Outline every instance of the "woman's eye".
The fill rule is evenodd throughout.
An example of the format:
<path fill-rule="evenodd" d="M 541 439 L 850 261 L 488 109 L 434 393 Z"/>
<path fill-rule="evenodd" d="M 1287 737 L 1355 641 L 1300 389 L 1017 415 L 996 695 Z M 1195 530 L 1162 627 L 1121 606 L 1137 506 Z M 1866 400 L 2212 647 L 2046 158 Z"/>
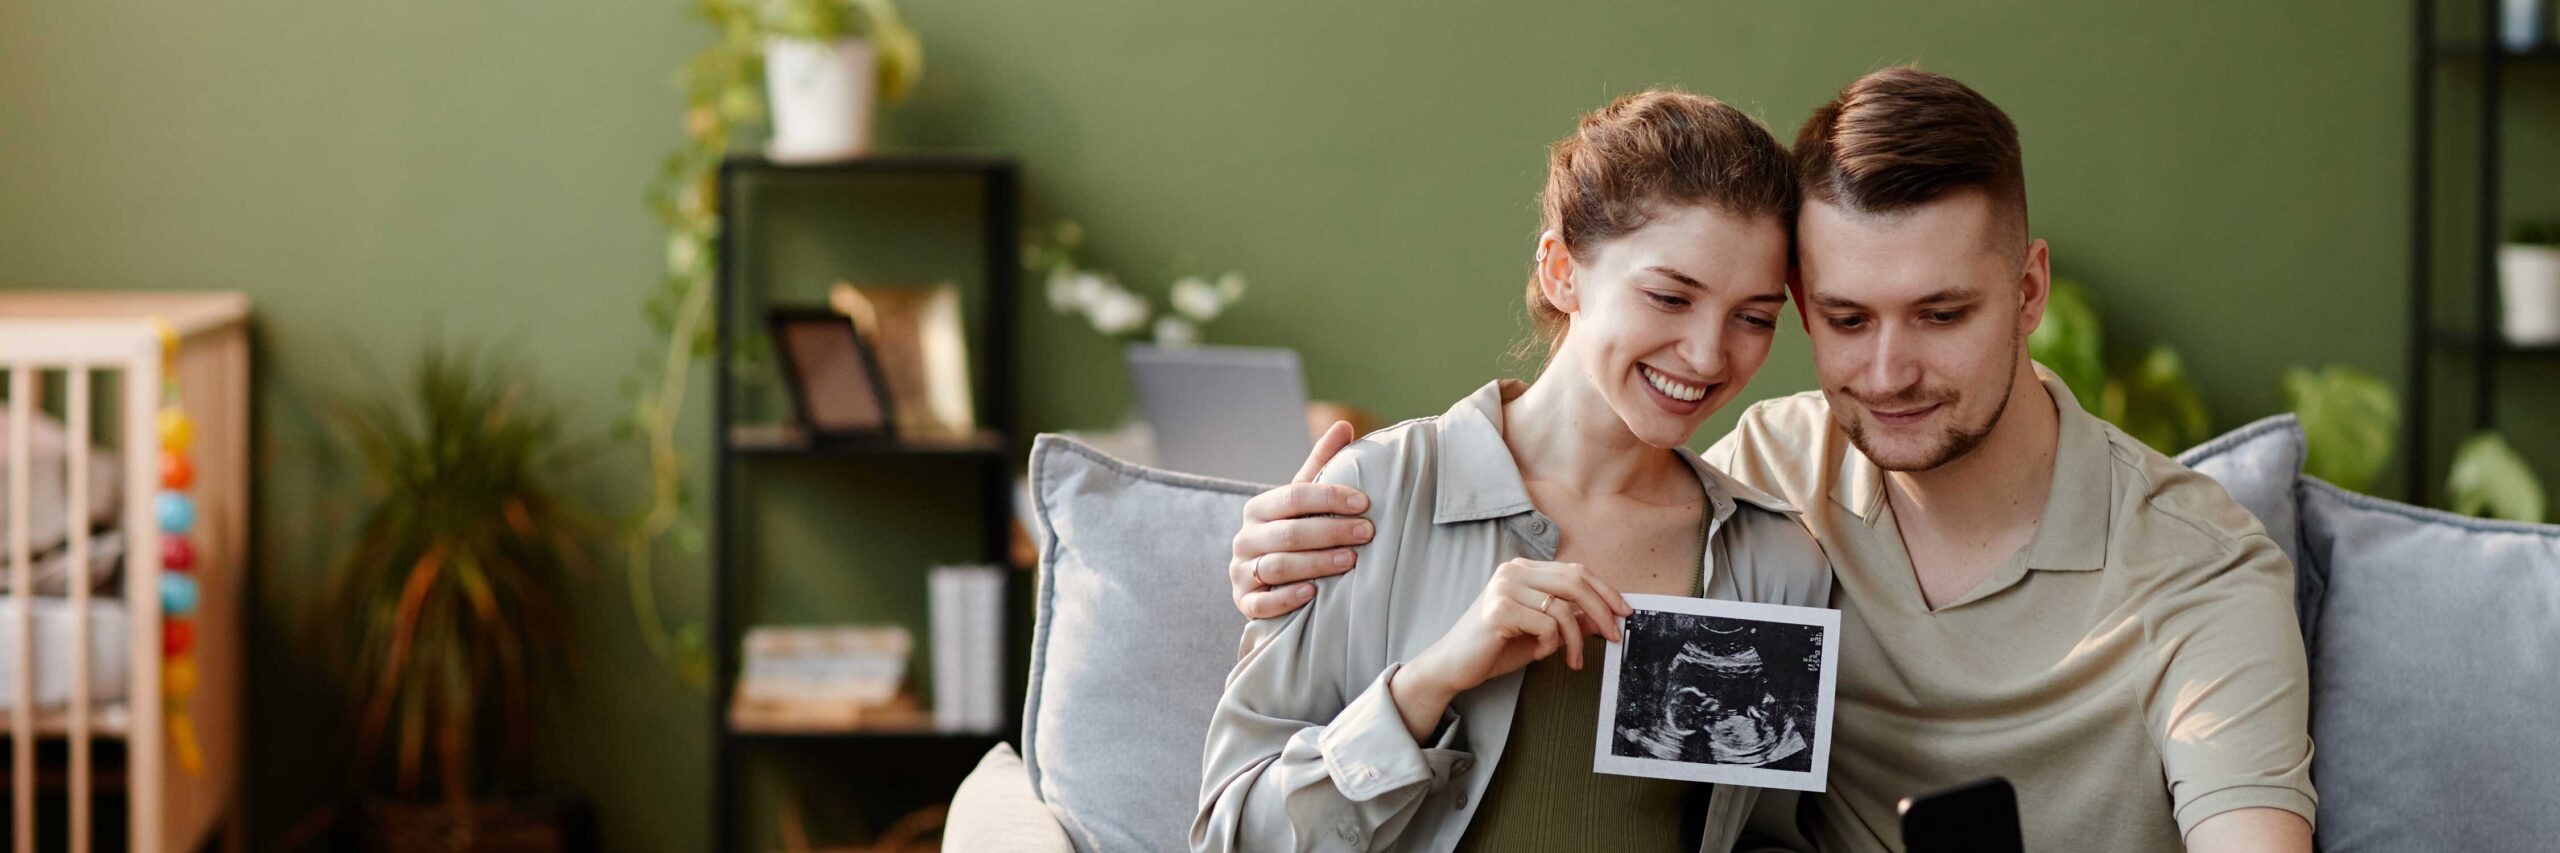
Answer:
<path fill-rule="evenodd" d="M 1688 300 L 1684 298 L 1661 293 L 1648 291 L 1648 296 L 1659 305 L 1669 308 L 1684 308 L 1690 304 Z"/>
<path fill-rule="evenodd" d="M 1766 329 L 1774 327 L 1775 323 L 1772 318 L 1749 314 L 1739 315 L 1740 319 L 1748 325 L 1756 329 Z"/>

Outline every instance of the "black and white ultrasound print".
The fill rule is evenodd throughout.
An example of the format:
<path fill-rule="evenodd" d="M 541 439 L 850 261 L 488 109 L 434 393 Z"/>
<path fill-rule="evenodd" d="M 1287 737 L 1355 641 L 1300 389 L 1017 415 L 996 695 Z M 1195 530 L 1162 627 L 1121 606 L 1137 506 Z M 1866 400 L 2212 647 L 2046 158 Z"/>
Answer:
<path fill-rule="evenodd" d="M 1624 643 L 1612 645 L 1606 657 L 1597 772 L 1820 791 L 1826 774 L 1836 659 L 1837 611 L 1677 597 L 1629 595 L 1635 613 L 1624 619 Z"/>

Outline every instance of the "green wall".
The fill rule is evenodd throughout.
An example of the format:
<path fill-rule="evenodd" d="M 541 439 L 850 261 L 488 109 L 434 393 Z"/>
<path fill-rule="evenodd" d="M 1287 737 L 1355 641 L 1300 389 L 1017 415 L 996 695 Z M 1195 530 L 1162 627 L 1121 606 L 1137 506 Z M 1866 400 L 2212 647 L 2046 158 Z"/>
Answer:
<path fill-rule="evenodd" d="M 1434 412 L 1508 364 L 1545 145 L 1610 96 L 1652 84 L 1678 84 L 1736 102 L 1791 135 L 1795 121 L 1855 75 L 1906 61 L 1966 79 L 2006 107 L 2024 130 L 2036 231 L 2054 243 L 2057 268 L 2098 289 L 2113 336 L 2178 343 L 2225 427 L 2276 409 L 2281 366 L 2341 361 L 2399 380 L 2404 367 L 2408 107 L 2406 7 L 2372 0 L 2327 4 L 1979 2 L 1959 13 L 1895 2 L 1196 2 L 908 3 L 931 66 L 916 99 L 884 117 L 893 147 L 1006 151 L 1021 156 L 1033 221 L 1072 216 L 1092 234 L 1100 261 L 1136 283 L 1160 283 L 1177 271 L 1244 269 L 1255 289 L 1210 340 L 1301 348 L 1313 393 L 1400 417 Z M 455 0 L 353 3 L 18 0 L 0 5 L 0 287 L 242 289 L 257 299 L 260 436 L 252 807 L 259 847 L 287 831 L 338 785 L 337 718 L 304 631 L 325 558 L 346 520 L 321 408 L 372 363 L 393 368 L 435 335 L 513 342 L 589 429 L 602 430 L 621 401 L 613 387 L 650 343 L 638 312 L 664 251 L 639 203 L 642 185 L 679 132 L 671 71 L 705 36 L 670 2 Z M 582 585 L 581 664 L 542 754 L 549 778 L 595 797 L 613 850 L 695 850 L 708 846 L 708 705 L 650 662 L 610 566 Z M 1024 319 L 1025 411 L 1036 429 L 1109 425 L 1130 403 L 1113 348 L 1035 304 Z M 1789 336 L 1752 391 L 1762 396 L 1805 388 L 1811 374 L 1800 336 Z M 625 448 L 582 485 L 608 507 L 631 505 L 639 455 Z M 823 528 L 829 484 L 786 487 L 781 525 Z M 664 593 L 691 614 L 708 584 L 696 566 L 667 571 Z M 867 592 L 841 578 L 757 591 L 778 601 Z"/>

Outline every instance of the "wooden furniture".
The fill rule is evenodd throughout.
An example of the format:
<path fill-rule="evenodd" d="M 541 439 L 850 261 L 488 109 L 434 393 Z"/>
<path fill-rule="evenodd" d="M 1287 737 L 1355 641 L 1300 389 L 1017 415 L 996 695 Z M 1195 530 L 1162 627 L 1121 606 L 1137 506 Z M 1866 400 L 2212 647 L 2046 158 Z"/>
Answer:
<path fill-rule="evenodd" d="M 934 480 L 975 485 L 975 560 L 996 566 L 1008 563 L 1016 429 L 1019 246 L 1018 166 L 1008 158 L 964 156 L 882 156 L 830 163 L 786 166 L 755 157 L 729 158 L 719 171 L 720 213 L 716 309 L 717 335 L 713 517 L 715 545 L 711 640 L 716 661 L 711 706 L 715 734 L 713 838 L 720 851 L 740 849 L 746 829 L 773 826 L 774 813 L 744 813 L 745 764 L 750 757 L 781 759 L 817 751 L 844 758 L 829 772 L 867 780 L 930 802 L 945 800 L 985 750 L 1019 731 L 1019 678 L 1006 678 L 1014 691 L 1004 725 L 995 731 L 956 732 L 914 727 L 836 732 L 741 730 L 731 724 L 730 709 L 739 670 L 739 642 L 756 617 L 741 600 L 750 581 L 777 568 L 752 564 L 747 541 L 751 478 L 824 465 L 932 470 Z M 754 420 L 743 406 L 738 367 L 760 343 L 749 337 L 773 308 L 770 282 L 746 260 L 759 243 L 749 224 L 759 191 L 851 197 L 896 208 L 921 186 L 954 186 L 974 187 L 979 266 L 973 287 L 964 288 L 977 432 L 965 438 L 920 440 L 896 437 L 822 440 Z M 932 636 L 924 600 L 899 616 L 920 637 Z M 853 571 L 926 573 L 929 565 L 861 566 Z M 797 297 L 810 305 L 824 305 L 824 290 Z M 908 671 L 929 670 L 929 655 L 919 654 Z M 818 271 L 823 285 L 850 271 Z M 968 270 L 934 273 L 967 281 Z M 859 555 L 847 555 L 836 564 L 860 564 Z M 1022 662 L 1009 659 L 1004 671 L 1017 672 Z M 1010 635 L 1007 647 L 1019 647 L 1019 635 Z M 1015 588 L 1008 599 L 1027 599 Z M 950 221 L 928 218 L 927 227 Z"/>
<path fill-rule="evenodd" d="M 68 560 L 69 660 L 49 665 L 34 658 L 29 501 L 13 499 L 0 564 L 8 572 L 7 597 L 0 600 L 0 631 L 15 656 L 15 700 L 5 712 L 11 745 L 9 833 L 13 851 L 88 850 L 101 846 L 147 851 L 195 851 L 221 830 L 230 850 L 242 845 L 239 795 L 244 697 L 244 590 L 249 504 L 250 397 L 248 299 L 239 293 L 0 292 L 0 377 L 4 377 L 8 424 L 28 425 L 41 413 L 64 423 L 70 460 L 64 470 L 68 518 L 81 519 L 91 488 L 89 454 L 112 452 L 122 460 L 121 500 L 113 524 L 124 540 L 120 589 L 91 593 L 85 560 Z M 193 535 L 198 601 L 192 616 L 197 687 L 184 706 L 201 744 L 202 765 L 187 769 L 173 749 L 163 687 L 162 547 L 154 505 L 161 473 L 156 418 L 164 390 L 162 320 L 175 332 L 177 348 L 166 364 L 194 423 Z M 94 700 L 91 612 L 118 597 L 128 625 L 122 701 Z M 68 701 L 59 707 L 37 707 L 35 674 L 53 668 L 71 675 Z M 10 428 L 0 459 L 31 459 L 30 429 Z M 88 554 L 92 529 L 72 522 L 67 531 L 70 555 Z M 6 483 L 12 495 L 32 495 L 25 483 L 32 466 L 13 466 Z M 65 799 L 66 821 L 37 812 L 39 797 Z M 123 813 L 102 812 L 97 805 L 120 800 Z"/>

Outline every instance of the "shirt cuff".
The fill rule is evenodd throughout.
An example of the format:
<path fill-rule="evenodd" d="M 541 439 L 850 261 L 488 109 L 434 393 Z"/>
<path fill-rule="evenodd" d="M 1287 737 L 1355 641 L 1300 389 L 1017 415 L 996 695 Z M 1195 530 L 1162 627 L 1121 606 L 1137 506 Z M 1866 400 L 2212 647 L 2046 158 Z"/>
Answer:
<path fill-rule="evenodd" d="M 2289 786 L 2252 784 L 2222 788 L 2192 798 L 2177 807 L 2174 814 L 2182 838 L 2207 819 L 2228 812 L 2250 808 L 2271 808 L 2298 815 L 2316 829 L 2316 799 L 2310 794 Z"/>
<path fill-rule="evenodd" d="M 1463 741 L 1463 722 L 1452 709 L 1444 709 L 1431 746 L 1416 744 L 1389 689 L 1389 681 L 1402 664 L 1389 665 L 1375 681 L 1337 715 L 1318 738 L 1318 748 L 1329 776 L 1345 797 L 1359 803 L 1426 780 L 1434 789 L 1448 781 L 1456 764 L 1470 757 L 1455 746 Z"/>

